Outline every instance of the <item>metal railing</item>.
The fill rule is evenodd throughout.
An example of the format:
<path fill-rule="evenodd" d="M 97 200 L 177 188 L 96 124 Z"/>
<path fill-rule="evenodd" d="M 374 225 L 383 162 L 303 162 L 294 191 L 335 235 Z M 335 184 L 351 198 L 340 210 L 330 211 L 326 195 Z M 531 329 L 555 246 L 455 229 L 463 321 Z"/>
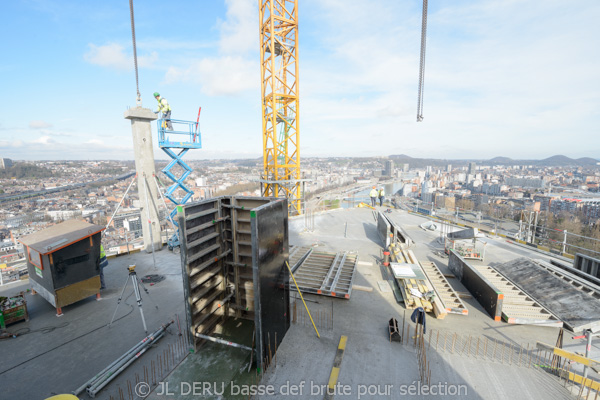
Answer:
<path fill-rule="evenodd" d="M 159 143 L 159 147 L 163 148 L 168 147 L 178 148 L 197 149 L 202 148 L 201 141 L 201 136 L 197 122 L 171 119 L 167 120 L 162 118 L 157 120 L 157 124 Z M 167 121 L 171 122 L 173 129 L 167 129 Z"/>

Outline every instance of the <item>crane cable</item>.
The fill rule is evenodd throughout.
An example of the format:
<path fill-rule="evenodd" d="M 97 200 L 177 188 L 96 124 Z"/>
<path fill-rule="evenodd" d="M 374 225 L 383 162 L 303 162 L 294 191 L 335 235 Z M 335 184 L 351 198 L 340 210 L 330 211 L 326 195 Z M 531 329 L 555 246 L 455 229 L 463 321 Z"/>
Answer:
<path fill-rule="evenodd" d="M 134 15 L 133 4 L 133 0 L 129 0 L 130 12 L 131 23 L 132 33 L 133 49 L 134 61 L 136 81 L 137 97 L 136 102 L 138 106 L 141 106 L 141 97 L 139 89 L 138 69 L 137 56 L 136 43 L 135 34 Z"/>
<path fill-rule="evenodd" d="M 417 122 L 421 122 L 423 119 L 423 94 L 424 84 L 425 62 L 426 42 L 427 20 L 427 0 L 423 0 L 422 24 L 421 39 L 420 67 L 419 72 L 419 82 L 418 103 L 417 118 Z"/>

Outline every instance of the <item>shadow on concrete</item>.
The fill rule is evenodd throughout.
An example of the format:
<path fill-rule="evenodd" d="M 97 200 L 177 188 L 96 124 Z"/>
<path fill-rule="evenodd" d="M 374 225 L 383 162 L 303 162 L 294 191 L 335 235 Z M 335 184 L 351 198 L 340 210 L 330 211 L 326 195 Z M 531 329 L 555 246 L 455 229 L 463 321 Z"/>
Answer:
<path fill-rule="evenodd" d="M 376 226 L 374 223 L 364 223 L 363 221 L 363 227 L 365 235 L 365 237 L 380 246 L 382 245 L 381 240 L 377 231 Z"/>

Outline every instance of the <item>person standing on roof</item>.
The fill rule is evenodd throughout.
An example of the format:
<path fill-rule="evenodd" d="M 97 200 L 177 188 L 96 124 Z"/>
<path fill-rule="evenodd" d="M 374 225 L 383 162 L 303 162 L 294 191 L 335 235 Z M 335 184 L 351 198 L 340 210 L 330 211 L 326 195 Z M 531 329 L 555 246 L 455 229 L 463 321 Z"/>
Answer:
<path fill-rule="evenodd" d="M 100 269 L 100 274 L 101 288 L 99 289 L 104 289 L 106 288 L 103 270 L 107 265 L 108 267 L 108 262 L 106 257 L 106 253 L 104 249 L 102 244 L 101 243 L 100 250 L 100 259 L 99 263 Z"/>
<path fill-rule="evenodd" d="M 171 108 L 166 98 L 161 97 L 159 93 L 155 91 L 154 96 L 158 102 L 158 110 L 154 112 L 157 113 L 162 112 L 162 119 L 166 120 L 167 129 L 172 130 L 173 130 L 172 124 L 171 121 Z"/>
<path fill-rule="evenodd" d="M 373 186 L 371 191 L 369 195 L 371 200 L 371 206 L 374 207 L 376 206 L 376 202 L 378 194 L 378 192 L 376 188 L 376 186 Z"/>
<path fill-rule="evenodd" d="M 383 187 L 379 190 L 378 194 L 379 202 L 380 202 L 380 206 L 382 206 L 383 202 L 385 199 L 385 191 Z"/>

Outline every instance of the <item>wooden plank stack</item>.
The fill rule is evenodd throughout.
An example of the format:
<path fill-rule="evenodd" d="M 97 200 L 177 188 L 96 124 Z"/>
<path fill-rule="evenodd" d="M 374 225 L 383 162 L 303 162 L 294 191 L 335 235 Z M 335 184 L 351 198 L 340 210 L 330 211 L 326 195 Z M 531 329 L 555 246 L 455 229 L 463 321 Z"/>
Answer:
<path fill-rule="evenodd" d="M 433 291 L 433 287 L 426 277 L 412 251 L 402 250 L 398 246 L 392 245 L 390 247 L 391 258 L 393 262 L 403 264 L 408 264 L 412 266 L 417 266 L 421 273 L 422 278 L 416 277 L 409 277 L 403 278 L 395 276 L 395 280 L 402 293 L 406 307 L 410 309 L 421 307 L 427 312 L 434 312 L 434 304 L 428 299 L 424 295 L 429 292 Z M 422 297 L 414 296 L 415 291 L 421 293 Z"/>

